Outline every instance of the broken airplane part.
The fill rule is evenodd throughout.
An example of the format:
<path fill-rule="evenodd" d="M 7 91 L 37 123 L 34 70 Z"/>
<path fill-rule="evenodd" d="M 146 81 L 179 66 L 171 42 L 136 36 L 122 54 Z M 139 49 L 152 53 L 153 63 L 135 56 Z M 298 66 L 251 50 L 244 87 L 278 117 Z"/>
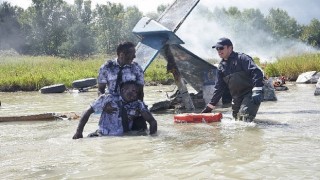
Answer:
<path fill-rule="evenodd" d="M 184 43 L 175 33 L 187 17 L 198 3 L 200 0 L 177 0 L 166 9 L 157 21 L 144 17 L 137 23 L 132 32 L 137 35 L 141 39 L 136 48 L 136 57 L 135 61 L 143 68 L 144 72 L 156 56 L 160 53 L 164 56 L 168 63 L 167 66 L 168 71 L 172 73 L 179 91 L 184 106 L 187 111 L 194 111 L 195 108 L 188 92 L 188 90 L 183 80 L 184 79 L 198 92 L 204 91 L 206 89 L 211 89 L 215 82 L 217 69 L 216 67 L 200 58 L 180 45 Z M 210 86 L 210 88 L 204 88 L 204 86 Z M 207 94 L 206 96 L 211 98 L 211 96 Z M 183 71 L 179 70 L 183 69 Z"/>
<path fill-rule="evenodd" d="M 198 4 L 199 0 L 176 0 L 173 4 L 168 7 L 160 16 L 157 21 L 151 19 L 144 16 L 136 25 L 133 30 L 133 33 L 137 35 L 141 40 L 138 44 L 136 48 L 137 49 L 135 61 L 142 66 L 143 70 L 145 71 L 151 62 L 152 62 L 163 46 L 171 42 L 173 36 L 177 37 L 180 40 L 180 38 L 174 34 L 178 29 L 197 4 Z M 182 45 L 183 41 L 177 41 L 175 42 Z M 153 30 L 149 32 L 145 32 L 149 30 Z"/>

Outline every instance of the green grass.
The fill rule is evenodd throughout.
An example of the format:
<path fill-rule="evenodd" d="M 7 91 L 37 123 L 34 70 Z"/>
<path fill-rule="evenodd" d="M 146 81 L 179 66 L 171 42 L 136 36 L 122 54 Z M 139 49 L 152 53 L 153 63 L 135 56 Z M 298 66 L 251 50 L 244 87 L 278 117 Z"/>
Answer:
<path fill-rule="evenodd" d="M 0 91 L 34 91 L 39 89 L 44 86 L 63 83 L 69 88 L 70 88 L 73 81 L 84 78 L 97 77 L 100 66 L 104 63 L 106 59 L 110 59 L 110 57 L 99 56 L 84 60 L 76 60 L 64 59 L 56 57 L 42 56 L 33 57 L 31 56 L 0 56 Z M 305 54 L 297 56 L 284 57 L 273 63 L 260 64 L 259 58 L 254 58 L 255 62 L 260 65 L 264 69 L 266 76 L 270 77 L 275 76 L 284 76 L 292 80 L 296 79 L 300 73 L 308 71 L 320 71 L 320 53 L 316 53 L 314 54 Z M 159 58 L 154 60 L 145 73 L 145 82 L 167 83 L 168 79 L 173 79 L 172 73 L 167 73 L 166 68 L 166 60 Z"/>
<path fill-rule="evenodd" d="M 71 87 L 72 81 L 79 79 L 91 77 L 96 77 L 98 73 L 98 69 L 104 61 L 103 57 L 98 59 L 78 60 L 71 60 L 63 59 L 55 57 L 41 56 L 34 57 L 28 56 L 17 56 L 13 57 L 2 57 L 0 61 L 0 91 L 17 91 L 15 90 L 30 91 L 39 90 L 41 87 L 49 85 L 62 83 L 66 85 L 67 87 Z"/>
<path fill-rule="evenodd" d="M 35 57 L 29 56 L 9 56 L 0 58 L 0 91 L 34 91 L 39 89 L 44 86 L 63 83 L 69 88 L 71 87 L 74 80 L 93 77 L 97 77 L 99 68 L 109 57 L 97 57 L 84 60 L 74 60 L 58 58 L 59 57 L 39 56 Z M 169 78 L 171 74 L 167 74 L 165 70 L 166 61 L 157 58 L 150 66 L 146 72 L 146 81 L 163 82 Z"/>
<path fill-rule="evenodd" d="M 160 83 L 165 84 L 168 79 L 173 79 L 173 75 L 171 73 L 167 73 L 167 67 L 166 69 L 167 64 L 166 60 L 160 58 L 156 58 L 147 69 L 145 73 L 145 81 L 148 82 L 156 82 Z"/>

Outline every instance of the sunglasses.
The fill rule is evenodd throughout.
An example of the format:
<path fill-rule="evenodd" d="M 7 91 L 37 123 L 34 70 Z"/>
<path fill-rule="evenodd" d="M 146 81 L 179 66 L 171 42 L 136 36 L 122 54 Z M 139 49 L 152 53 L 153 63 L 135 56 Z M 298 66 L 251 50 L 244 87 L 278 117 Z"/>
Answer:
<path fill-rule="evenodd" d="M 222 50 L 225 48 L 223 47 L 216 47 L 216 49 L 217 51 Z"/>

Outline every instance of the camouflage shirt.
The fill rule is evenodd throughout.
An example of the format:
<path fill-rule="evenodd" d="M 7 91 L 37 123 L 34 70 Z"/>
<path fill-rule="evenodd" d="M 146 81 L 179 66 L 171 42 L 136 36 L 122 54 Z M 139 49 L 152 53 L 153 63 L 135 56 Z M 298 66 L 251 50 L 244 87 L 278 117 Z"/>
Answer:
<path fill-rule="evenodd" d="M 144 102 L 139 100 L 128 103 L 124 102 L 120 96 L 116 96 L 109 94 L 107 95 L 102 95 L 95 101 L 91 104 L 91 106 L 95 112 L 102 112 L 100 117 L 99 126 L 99 131 L 102 135 L 117 136 L 122 135 L 123 133 L 122 120 L 120 112 L 121 110 L 120 106 L 124 106 L 126 110 L 128 116 L 129 124 L 129 130 L 130 130 L 132 126 L 133 120 L 135 117 L 141 116 L 141 112 L 145 111 L 149 111 L 147 107 L 144 103 Z M 110 103 L 112 107 L 117 108 L 117 110 L 112 113 L 109 114 L 103 111 L 103 109 L 107 103 Z"/>
<path fill-rule="evenodd" d="M 116 94 L 116 95 L 120 94 L 119 91 L 119 87 L 117 91 L 115 93 L 117 77 L 120 70 L 120 66 L 116 59 L 114 60 L 110 60 L 108 61 L 100 67 L 98 78 L 98 83 L 102 83 L 107 84 L 108 89 L 109 90 L 105 92 L 111 94 Z M 144 73 L 140 65 L 139 66 L 136 62 L 132 62 L 134 63 L 128 65 L 124 65 L 122 71 L 122 78 L 121 83 L 127 82 L 130 81 L 134 81 L 138 84 L 140 85 L 144 85 Z"/>

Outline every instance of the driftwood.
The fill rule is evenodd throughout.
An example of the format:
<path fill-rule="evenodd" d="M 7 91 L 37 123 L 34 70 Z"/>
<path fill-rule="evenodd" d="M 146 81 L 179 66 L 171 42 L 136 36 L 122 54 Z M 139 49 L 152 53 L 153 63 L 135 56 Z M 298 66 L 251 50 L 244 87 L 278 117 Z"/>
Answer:
<path fill-rule="evenodd" d="M 0 122 L 6 122 L 23 121 L 45 121 L 62 120 L 64 119 L 71 120 L 79 119 L 80 117 L 77 113 L 71 112 L 67 112 L 69 113 L 50 113 L 34 114 L 30 115 L 14 116 L 8 116 L 0 117 Z"/>

